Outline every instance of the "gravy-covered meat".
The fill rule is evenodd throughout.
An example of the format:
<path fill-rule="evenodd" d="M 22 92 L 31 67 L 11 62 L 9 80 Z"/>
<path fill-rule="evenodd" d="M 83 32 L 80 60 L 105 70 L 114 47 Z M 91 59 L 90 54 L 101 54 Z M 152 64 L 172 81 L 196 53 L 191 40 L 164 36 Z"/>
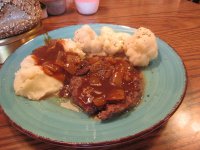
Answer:
<path fill-rule="evenodd" d="M 142 89 L 142 82 L 141 77 L 139 71 L 130 66 L 129 62 L 125 58 L 103 57 L 98 56 L 94 57 L 88 58 L 84 61 L 87 61 L 87 65 L 83 65 L 79 71 L 84 70 L 88 71 L 81 71 L 85 73 L 78 75 L 72 78 L 69 85 L 70 89 L 69 91 L 74 103 L 83 109 L 87 113 L 90 115 L 97 115 L 98 119 L 104 120 L 123 112 L 128 109 L 136 105 L 139 101 L 141 97 Z"/>

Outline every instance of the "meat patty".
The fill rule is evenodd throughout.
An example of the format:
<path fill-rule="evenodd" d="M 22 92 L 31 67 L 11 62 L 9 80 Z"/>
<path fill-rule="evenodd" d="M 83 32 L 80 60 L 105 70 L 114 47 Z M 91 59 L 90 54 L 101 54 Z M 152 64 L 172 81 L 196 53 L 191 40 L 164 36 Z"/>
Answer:
<path fill-rule="evenodd" d="M 141 97 L 141 93 L 135 93 L 135 96 L 134 93 L 131 93 L 132 96 L 130 96 L 130 95 L 126 97 L 126 101 L 123 103 L 114 104 L 110 104 L 106 105 L 106 108 L 98 113 L 97 116 L 100 120 L 106 120 L 113 117 L 118 115 L 136 106 L 138 103 Z"/>
<path fill-rule="evenodd" d="M 81 67 L 77 76 L 72 77 L 69 85 L 70 89 L 70 94 L 72 98 L 74 103 L 80 107 L 83 111 L 90 115 L 96 115 L 99 119 L 104 120 L 108 119 L 121 113 L 127 110 L 132 107 L 136 106 L 136 104 L 140 101 L 142 93 L 142 82 L 141 77 L 139 71 L 130 66 L 129 62 L 126 60 L 121 58 L 105 57 L 100 57 L 90 58 L 95 60 L 95 61 L 88 59 Z"/>
<path fill-rule="evenodd" d="M 96 113 L 97 111 L 96 107 L 91 103 L 90 99 L 92 99 L 92 95 L 90 93 L 92 89 L 86 89 L 86 90 L 82 88 L 85 83 L 85 81 L 83 77 L 72 77 L 72 78 L 69 85 L 70 89 L 70 94 L 74 103 L 80 107 L 83 111 L 90 115 L 92 115 Z"/>

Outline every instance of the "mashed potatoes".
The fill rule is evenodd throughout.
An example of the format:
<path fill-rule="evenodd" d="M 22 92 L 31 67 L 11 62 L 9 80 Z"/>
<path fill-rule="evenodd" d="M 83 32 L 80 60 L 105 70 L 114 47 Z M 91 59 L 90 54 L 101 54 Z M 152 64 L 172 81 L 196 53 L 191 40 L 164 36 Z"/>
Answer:
<path fill-rule="evenodd" d="M 135 66 L 147 66 L 151 60 L 157 57 L 158 53 L 158 49 L 157 45 L 156 38 L 153 32 L 150 31 L 150 30 L 143 27 L 141 27 L 126 41 L 127 43 L 127 48 L 126 55 L 129 59 L 130 62 Z"/>
<path fill-rule="evenodd" d="M 21 68 L 16 72 L 14 82 L 14 88 L 16 95 L 17 95 L 29 98 L 27 99 L 38 100 L 46 96 L 52 95 L 59 91 L 62 88 L 63 84 L 59 81 L 54 78 L 49 76 L 44 73 L 40 66 L 36 66 L 33 58 L 30 54 L 30 56 L 28 56 L 23 60 L 21 64 Z"/>
<path fill-rule="evenodd" d="M 104 26 L 103 28 L 102 26 L 100 37 L 101 41 L 103 46 L 102 49 L 105 53 L 109 55 L 113 55 L 119 52 L 121 52 L 126 49 L 125 45 L 125 41 L 131 36 L 129 34 L 120 32 L 114 32 L 114 30 L 112 28 Z"/>
<path fill-rule="evenodd" d="M 82 50 L 88 54 L 93 55 L 98 55 L 102 56 L 106 55 L 102 50 L 102 42 L 101 40 L 90 26 L 86 25 L 83 25 L 80 29 L 76 30 L 74 36 L 74 40 L 82 49 Z"/>
<path fill-rule="evenodd" d="M 60 44 L 61 42 L 65 50 L 65 52 L 72 52 L 76 53 L 82 58 L 86 57 L 85 56 L 85 54 L 82 50 L 80 46 L 81 45 L 79 45 L 70 39 L 63 39 L 59 40 Z"/>
<path fill-rule="evenodd" d="M 83 49 L 83 51 L 90 54 L 91 55 L 111 55 L 111 56 L 117 53 L 122 52 L 124 51 L 129 60 L 133 66 L 147 66 L 151 60 L 157 57 L 158 53 L 156 38 L 153 32 L 150 31 L 150 30 L 143 27 L 140 28 L 132 35 L 126 33 L 120 32 L 115 32 L 112 28 L 105 26 L 101 28 L 101 32 L 99 36 L 97 36 L 95 32 L 88 25 L 84 25 L 79 29 L 75 32 L 74 41 L 80 44 Z"/>

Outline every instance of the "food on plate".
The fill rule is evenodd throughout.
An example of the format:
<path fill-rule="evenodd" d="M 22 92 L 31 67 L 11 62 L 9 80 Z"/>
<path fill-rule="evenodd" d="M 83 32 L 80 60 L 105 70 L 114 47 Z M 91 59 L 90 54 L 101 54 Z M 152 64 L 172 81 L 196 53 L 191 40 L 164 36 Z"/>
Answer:
<path fill-rule="evenodd" d="M 127 33 L 119 32 L 115 32 L 112 28 L 105 26 L 101 28 L 100 38 L 102 42 L 102 46 L 103 45 L 102 49 L 105 53 L 109 55 L 113 55 L 115 54 L 123 51 L 127 49 L 126 48 L 125 42 L 131 35 Z"/>
<path fill-rule="evenodd" d="M 96 57 L 91 57 L 84 60 L 85 65 L 80 70 L 88 70 L 87 73 L 80 71 L 83 73 L 76 76 L 73 76 L 71 80 L 69 85 L 66 86 L 69 88 L 69 94 L 72 98 L 74 103 L 79 106 L 82 110 L 90 115 L 96 115 L 99 119 L 104 120 L 108 119 L 129 109 L 138 104 L 141 98 L 142 94 L 142 89 L 143 84 L 141 75 L 139 70 L 132 67 L 131 66 L 127 59 L 119 57 L 112 57 L 94 56 Z"/>
<path fill-rule="evenodd" d="M 158 49 L 156 41 L 156 38 L 153 32 L 150 31 L 150 30 L 143 27 L 137 29 L 135 33 L 125 42 L 127 42 L 127 46 L 126 55 L 129 59 L 130 62 L 135 66 L 147 66 L 151 60 L 155 59 L 157 57 L 158 53 Z"/>
<path fill-rule="evenodd" d="M 85 56 L 85 53 L 82 51 L 80 46 L 76 43 L 70 39 L 59 39 L 59 41 L 63 47 L 65 52 L 72 52 L 76 53 L 82 58 L 86 57 Z"/>
<path fill-rule="evenodd" d="M 104 56 L 106 55 L 104 51 L 102 51 L 102 45 L 103 47 L 101 39 L 99 37 L 89 25 L 83 25 L 81 28 L 76 30 L 74 36 L 74 38 L 73 38 L 76 43 L 83 49 L 83 51 L 91 55 L 97 55 Z"/>
<path fill-rule="evenodd" d="M 79 108 L 90 116 L 95 116 L 101 120 L 106 120 L 134 107 L 140 102 L 143 90 L 143 79 L 142 74 L 139 68 L 134 66 L 146 66 L 153 59 L 157 57 L 157 46 L 154 34 L 149 30 L 144 28 L 140 28 L 132 35 L 120 32 L 115 32 L 112 28 L 106 27 L 102 27 L 100 35 L 97 35 L 91 27 L 86 24 L 75 32 L 74 39 L 56 39 L 48 40 L 45 45 L 34 50 L 31 55 L 27 56 L 21 63 L 21 68 L 16 72 L 14 82 L 14 88 L 16 95 L 23 96 L 33 100 L 38 100 L 49 96 L 56 95 L 62 98 L 72 98 L 66 104 L 62 103 L 61 105 L 75 111 Z M 74 103 L 78 108 L 73 108 Z"/>
<path fill-rule="evenodd" d="M 57 94 L 63 86 L 63 82 L 67 79 L 68 74 L 64 71 L 66 70 L 72 74 L 75 73 L 76 65 L 76 61 L 78 61 L 85 56 L 85 53 L 74 44 L 74 42 L 68 39 L 62 40 L 58 40 L 51 40 L 47 45 L 40 47 L 33 51 L 32 55 L 28 56 L 23 60 L 21 64 L 21 68 L 16 72 L 14 82 L 14 88 L 16 95 L 23 96 L 33 100 L 38 100 L 45 97 Z M 66 61 L 62 60 L 67 55 Z M 72 63 L 66 63 L 68 62 L 74 62 Z"/>
<path fill-rule="evenodd" d="M 158 53 L 158 49 L 157 45 L 156 38 L 153 32 L 146 28 L 142 27 L 136 30 L 136 32 L 132 35 L 122 32 L 115 32 L 112 28 L 105 26 L 101 28 L 100 35 L 98 36 L 89 25 L 84 25 L 79 29 L 75 32 L 74 41 L 80 44 L 83 49 L 83 51 L 90 54 L 91 55 L 95 55 L 104 56 L 108 55 L 112 56 L 118 53 L 125 53 L 125 54 L 128 58 L 130 62 L 133 66 L 147 66 L 151 60 L 155 59 L 157 57 Z"/>
<path fill-rule="evenodd" d="M 63 83 L 56 79 L 52 77 L 47 75 L 41 68 L 40 66 L 35 65 L 35 61 L 33 57 L 32 56 L 28 56 L 22 61 L 21 66 L 21 68 L 16 72 L 14 82 L 14 88 L 16 95 L 23 96 L 33 100 L 38 100 L 46 96 L 55 94 L 57 92 L 62 88 L 63 84 Z"/>
<path fill-rule="evenodd" d="M 95 33 L 91 27 L 87 25 L 85 25 L 83 26 L 75 32 L 74 39 L 74 41 L 78 43 L 82 47 L 83 51 L 91 55 L 97 55 L 102 56 L 109 55 L 113 55 L 117 53 L 121 52 L 126 49 L 125 41 L 131 36 L 130 34 L 121 32 L 116 32 L 111 28 L 106 26 L 102 27 L 101 31 L 99 36 Z"/>

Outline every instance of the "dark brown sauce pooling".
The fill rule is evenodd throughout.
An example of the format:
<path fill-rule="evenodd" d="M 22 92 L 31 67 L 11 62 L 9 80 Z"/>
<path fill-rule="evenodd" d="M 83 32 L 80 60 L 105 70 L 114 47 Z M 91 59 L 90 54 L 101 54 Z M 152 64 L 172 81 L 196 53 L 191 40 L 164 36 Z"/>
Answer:
<path fill-rule="evenodd" d="M 50 41 L 52 42 L 50 43 L 49 44 L 38 48 L 31 53 L 35 56 L 36 56 L 38 65 L 41 65 L 45 63 L 46 62 L 48 62 L 55 63 L 58 55 L 60 51 L 61 52 L 64 52 L 64 48 L 62 44 L 58 42 L 54 41 Z"/>
<path fill-rule="evenodd" d="M 53 40 L 48 43 L 49 44 L 38 48 L 31 53 L 35 56 L 34 58 L 36 62 L 36 64 L 42 66 L 43 69 L 45 73 L 61 81 L 62 82 L 66 82 L 68 83 L 71 76 L 75 74 L 77 65 L 80 61 L 80 57 L 76 53 L 66 52 L 62 43 L 62 40 Z"/>

